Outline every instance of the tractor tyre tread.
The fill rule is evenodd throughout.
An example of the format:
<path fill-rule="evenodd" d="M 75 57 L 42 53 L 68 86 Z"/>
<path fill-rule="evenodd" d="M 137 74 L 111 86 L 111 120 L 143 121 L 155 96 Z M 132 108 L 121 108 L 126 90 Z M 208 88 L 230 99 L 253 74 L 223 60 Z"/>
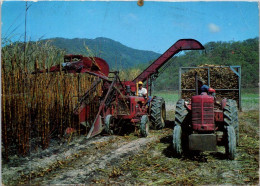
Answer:
<path fill-rule="evenodd" d="M 177 156 L 181 156 L 182 152 L 182 129 L 180 125 L 175 125 L 174 129 L 173 130 L 173 146 L 174 154 Z"/>
<path fill-rule="evenodd" d="M 140 128 L 140 132 L 142 137 L 147 137 L 149 134 L 149 119 L 147 115 L 143 115 L 141 118 Z"/>
<path fill-rule="evenodd" d="M 238 109 L 236 101 L 231 99 L 227 99 L 225 108 L 224 109 L 224 121 L 225 125 L 229 126 L 233 126 L 234 130 L 235 130 L 236 140 L 236 144 L 238 147 L 239 143 L 239 128 L 238 113 Z"/>
<path fill-rule="evenodd" d="M 105 118 L 105 132 L 110 135 L 113 135 L 114 133 L 112 129 L 111 128 L 111 121 L 113 120 L 113 116 L 111 115 L 107 115 Z"/>
<path fill-rule="evenodd" d="M 227 129 L 226 134 L 227 132 L 226 137 L 227 137 L 226 146 L 225 146 L 227 158 L 231 160 L 234 160 L 236 153 L 236 137 L 235 130 L 233 126 L 227 126 L 226 131 Z"/>
<path fill-rule="evenodd" d="M 175 125 L 179 125 L 182 126 L 185 119 L 188 114 L 188 111 L 186 107 L 185 108 L 185 103 L 184 99 L 180 99 L 177 103 L 176 105 L 175 114 Z"/>
<path fill-rule="evenodd" d="M 159 97 L 155 97 L 151 102 L 151 120 L 154 129 L 161 129 L 165 127 L 166 111 L 165 107 L 165 103 L 164 99 Z"/>

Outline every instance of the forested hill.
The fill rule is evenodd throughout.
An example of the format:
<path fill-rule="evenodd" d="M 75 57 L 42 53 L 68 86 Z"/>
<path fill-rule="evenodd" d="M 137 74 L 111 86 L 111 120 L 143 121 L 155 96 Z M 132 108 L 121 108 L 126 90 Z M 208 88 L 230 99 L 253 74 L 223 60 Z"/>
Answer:
<path fill-rule="evenodd" d="M 73 54 L 82 54 L 86 56 L 95 56 L 100 57 L 107 61 L 107 62 L 111 68 L 116 68 L 114 67 L 121 68 L 130 67 L 134 65 L 138 65 L 139 64 L 148 62 L 157 58 L 161 55 L 151 51 L 139 50 L 128 47 L 114 40 L 102 37 L 94 39 L 81 39 L 77 38 L 73 39 L 58 38 L 54 38 L 43 40 L 41 41 L 48 41 L 50 40 L 52 44 L 58 48 L 63 49 L 68 53 Z"/>
<path fill-rule="evenodd" d="M 243 41 L 217 42 L 210 42 L 204 45 L 207 51 L 188 51 L 183 54 L 183 53 L 177 57 L 173 57 L 170 61 L 174 60 L 168 68 L 158 78 L 155 83 L 155 88 L 158 90 L 173 89 L 178 90 L 178 79 L 179 67 L 198 66 L 198 65 L 207 64 L 224 65 L 226 66 L 237 65 L 241 66 L 242 74 L 242 88 L 254 88 L 258 87 L 259 77 L 259 38 L 254 38 Z M 148 64 L 141 67 L 143 69 L 148 66 Z"/>
<path fill-rule="evenodd" d="M 173 57 L 169 62 L 173 61 L 171 64 L 161 75 L 155 82 L 155 88 L 159 90 L 172 89 L 178 90 L 178 79 L 179 67 L 186 67 L 190 66 L 192 67 L 205 64 L 223 65 L 228 66 L 233 65 L 237 65 L 241 66 L 242 72 L 242 87 L 247 88 L 253 88 L 258 87 L 259 77 L 259 38 L 248 39 L 243 41 L 215 42 L 209 42 L 204 45 L 206 49 L 205 51 L 188 51 L 182 52 L 177 57 Z M 100 57 L 106 60 L 112 69 L 136 68 L 143 70 L 152 62 L 160 56 L 160 54 L 154 52 L 134 49 L 128 47 L 120 43 L 110 39 L 101 37 L 94 39 L 73 39 L 55 38 L 49 39 L 53 45 L 61 49 L 65 49 L 67 53 L 88 55 L 92 55 Z"/>

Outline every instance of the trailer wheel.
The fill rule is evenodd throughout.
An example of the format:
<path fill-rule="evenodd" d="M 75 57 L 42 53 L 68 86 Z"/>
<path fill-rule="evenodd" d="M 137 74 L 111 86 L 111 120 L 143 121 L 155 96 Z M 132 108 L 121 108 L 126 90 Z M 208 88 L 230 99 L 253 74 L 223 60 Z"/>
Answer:
<path fill-rule="evenodd" d="M 141 118 L 140 128 L 140 132 L 142 136 L 143 137 L 147 137 L 149 134 L 149 120 L 147 115 L 143 115 Z"/>
<path fill-rule="evenodd" d="M 175 125 L 173 132 L 173 146 L 174 154 L 178 156 L 180 156 L 182 153 L 182 130 L 180 125 Z"/>
<path fill-rule="evenodd" d="M 235 131 L 233 126 L 227 126 L 226 136 L 227 138 L 225 147 L 227 158 L 231 160 L 234 160 L 236 152 L 236 138 Z"/>
<path fill-rule="evenodd" d="M 114 133 L 113 129 L 112 129 L 114 126 L 114 119 L 112 115 L 107 115 L 105 118 L 105 132 L 110 135 L 113 135 Z"/>
<path fill-rule="evenodd" d="M 161 129 L 165 127 L 166 112 L 165 103 L 164 99 L 159 97 L 155 97 L 151 102 L 151 120 L 154 129 Z"/>
<path fill-rule="evenodd" d="M 224 109 L 224 121 L 227 126 L 233 126 L 235 131 L 236 139 L 236 146 L 240 145 L 239 144 L 239 128 L 238 113 L 238 109 L 236 101 L 231 99 L 227 99 L 225 108 Z"/>

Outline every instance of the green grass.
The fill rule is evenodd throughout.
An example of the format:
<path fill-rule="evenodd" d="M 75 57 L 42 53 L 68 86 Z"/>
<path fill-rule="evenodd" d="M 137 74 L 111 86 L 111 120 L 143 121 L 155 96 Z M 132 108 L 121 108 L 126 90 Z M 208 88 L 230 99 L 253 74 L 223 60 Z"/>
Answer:
<path fill-rule="evenodd" d="M 259 110 L 259 95 L 257 90 L 253 90 L 249 89 L 251 90 L 242 90 L 241 99 L 242 105 L 242 109 L 243 111 L 254 110 Z M 153 95 L 164 98 L 166 105 L 174 105 L 174 107 L 179 98 L 178 91 L 154 91 Z"/>
<path fill-rule="evenodd" d="M 157 91 L 153 91 L 155 92 L 151 95 L 154 96 L 156 96 L 164 98 L 164 99 L 166 103 L 168 102 L 172 102 L 176 103 L 179 99 L 178 91 L 159 91 L 161 92 Z"/>
<path fill-rule="evenodd" d="M 241 102 L 242 106 L 242 110 L 259 110 L 259 94 L 249 93 L 242 93 Z"/>
<path fill-rule="evenodd" d="M 253 94 L 259 94 L 259 89 L 257 88 L 242 88 L 241 90 L 242 94 L 252 93 Z"/>

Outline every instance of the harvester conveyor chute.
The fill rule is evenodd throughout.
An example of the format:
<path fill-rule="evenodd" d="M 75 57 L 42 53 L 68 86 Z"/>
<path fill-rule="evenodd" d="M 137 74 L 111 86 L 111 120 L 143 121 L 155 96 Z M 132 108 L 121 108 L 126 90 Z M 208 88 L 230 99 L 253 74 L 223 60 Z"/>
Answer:
<path fill-rule="evenodd" d="M 201 43 L 196 40 L 192 39 L 180 39 L 174 44 L 165 52 L 156 60 L 140 74 L 131 82 L 143 81 L 143 82 L 147 80 L 148 77 L 151 77 L 151 75 L 156 74 L 161 67 L 166 63 L 176 54 L 183 50 L 200 50 L 204 49 L 204 47 Z"/>

